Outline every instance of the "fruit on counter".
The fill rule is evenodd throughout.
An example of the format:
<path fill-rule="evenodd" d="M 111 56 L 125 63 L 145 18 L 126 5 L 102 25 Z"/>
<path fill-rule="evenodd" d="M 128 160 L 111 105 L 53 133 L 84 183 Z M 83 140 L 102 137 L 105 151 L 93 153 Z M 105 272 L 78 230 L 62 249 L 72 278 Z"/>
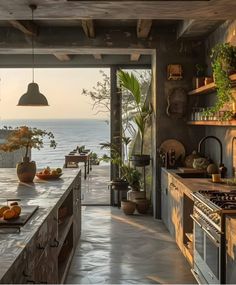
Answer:
<path fill-rule="evenodd" d="M 61 168 L 51 169 L 51 168 L 47 166 L 47 167 L 43 169 L 43 170 L 39 172 L 39 174 L 44 175 L 58 175 L 62 173 L 62 169 Z"/>
<path fill-rule="evenodd" d="M 57 168 L 56 170 L 58 174 L 62 173 L 62 169 L 61 168 Z"/>
<path fill-rule="evenodd" d="M 7 209 L 9 210 L 5 210 L 3 213 L 3 219 L 8 220 L 13 219 L 11 218 L 15 218 L 15 211 L 11 209 Z"/>
<path fill-rule="evenodd" d="M 219 170 L 216 164 L 211 163 L 211 164 L 208 165 L 207 169 L 207 173 L 211 174 L 215 174 L 219 173 Z"/>
<path fill-rule="evenodd" d="M 47 175 L 51 174 L 50 173 L 50 169 L 47 168 L 43 170 L 42 173 L 42 174 Z"/>
<path fill-rule="evenodd" d="M 3 217 L 3 213 L 7 210 L 11 209 L 10 208 L 9 206 L 3 206 L 1 207 L 0 208 L 0 218 Z"/>
<path fill-rule="evenodd" d="M 15 218 L 19 216 L 21 212 L 21 207 L 19 205 L 15 205 L 10 208 L 10 209 L 14 211 L 15 213 L 15 217 L 14 215 Z"/>

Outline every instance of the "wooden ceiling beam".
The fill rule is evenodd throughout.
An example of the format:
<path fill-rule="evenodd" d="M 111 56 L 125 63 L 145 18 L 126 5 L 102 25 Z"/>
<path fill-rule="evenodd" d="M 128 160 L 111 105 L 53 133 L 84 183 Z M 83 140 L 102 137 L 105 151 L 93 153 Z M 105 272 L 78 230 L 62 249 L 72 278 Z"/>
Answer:
<path fill-rule="evenodd" d="M 140 38 L 147 38 L 150 32 L 152 25 L 152 20 L 148 19 L 139 19 L 137 22 L 137 37 Z"/>
<path fill-rule="evenodd" d="M 71 58 L 68 54 L 54 53 L 54 56 L 60 61 L 70 61 L 71 59 Z"/>
<path fill-rule="evenodd" d="M 132 53 L 130 57 L 130 61 L 139 61 L 141 54 L 139 53 Z"/>
<path fill-rule="evenodd" d="M 32 21 L 24 20 L 19 21 L 17 20 L 10 20 L 9 23 L 16 29 L 20 31 L 26 35 L 31 36 L 36 36 L 37 34 L 37 27 Z"/>
<path fill-rule="evenodd" d="M 223 23 L 223 21 L 215 20 L 203 20 L 205 21 L 199 20 L 184 20 L 178 25 L 177 30 L 177 39 L 181 38 L 194 37 L 201 37 L 206 36 L 212 32 L 219 26 Z"/>
<path fill-rule="evenodd" d="M 93 38 L 95 37 L 95 33 L 94 24 L 93 20 L 89 19 L 85 20 L 80 21 L 82 22 L 82 27 L 85 34 L 88 38 Z"/>

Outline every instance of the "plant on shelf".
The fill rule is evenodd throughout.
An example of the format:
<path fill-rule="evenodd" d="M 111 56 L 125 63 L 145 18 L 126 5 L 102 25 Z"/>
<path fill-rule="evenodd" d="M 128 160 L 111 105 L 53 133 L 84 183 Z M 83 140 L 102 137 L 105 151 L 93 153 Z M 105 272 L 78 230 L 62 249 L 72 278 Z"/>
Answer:
<path fill-rule="evenodd" d="M 214 105 L 205 112 L 206 117 L 213 116 L 225 107 L 226 104 L 231 104 L 236 102 L 232 95 L 232 85 L 230 80 L 229 75 L 236 70 L 236 47 L 231 45 L 228 43 L 220 43 L 215 46 L 212 50 L 211 54 L 213 73 L 215 83 L 216 87 L 216 101 Z M 234 114 L 233 110 L 227 110 L 223 112 L 223 116 L 219 116 L 222 121 L 231 119 Z"/>
<path fill-rule="evenodd" d="M 18 177 L 21 182 L 32 182 L 35 176 L 36 172 L 36 165 L 34 161 L 30 161 L 30 150 L 33 148 L 40 150 L 43 146 L 43 140 L 46 136 L 48 138 L 50 143 L 50 147 L 56 148 L 56 143 L 54 139 L 54 135 L 50 132 L 43 130 L 35 128 L 31 128 L 26 126 L 21 126 L 14 129 L 10 128 L 6 128 L 11 130 L 6 143 L 0 145 L 0 150 L 7 152 L 10 152 L 21 149 L 25 149 L 25 152 L 23 156 L 22 162 L 17 164 L 17 173 Z"/>
<path fill-rule="evenodd" d="M 133 97 L 135 104 L 135 109 L 133 119 L 138 129 L 138 132 L 140 136 L 140 153 L 136 154 L 136 153 L 132 155 L 132 159 L 133 163 L 137 166 L 144 166 L 149 164 L 150 162 L 150 155 L 147 155 L 143 154 L 144 144 L 144 137 L 147 125 L 149 121 L 152 114 L 152 108 L 150 104 L 146 104 L 146 102 L 143 103 L 141 99 L 142 97 L 141 88 L 140 84 L 138 80 L 134 75 L 133 73 L 130 74 L 121 70 L 118 72 L 118 76 L 121 86 L 121 88 L 129 92 Z"/>

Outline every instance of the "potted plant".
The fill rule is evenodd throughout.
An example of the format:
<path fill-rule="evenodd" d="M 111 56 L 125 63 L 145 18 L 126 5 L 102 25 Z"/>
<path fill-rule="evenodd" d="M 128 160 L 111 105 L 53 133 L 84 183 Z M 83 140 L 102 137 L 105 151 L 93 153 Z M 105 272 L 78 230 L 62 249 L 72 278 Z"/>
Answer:
<path fill-rule="evenodd" d="M 213 74 L 214 79 L 216 87 L 216 100 L 215 105 L 208 109 L 206 116 L 211 116 L 218 113 L 223 108 L 228 109 L 224 113 L 224 115 L 219 119 L 223 120 L 227 120 L 231 119 L 234 114 L 233 107 L 225 106 L 231 104 L 229 105 L 235 104 L 235 100 L 232 95 L 232 85 L 230 80 L 229 75 L 236 71 L 236 47 L 231 45 L 228 43 L 220 43 L 215 46 L 212 50 L 211 54 Z"/>
<path fill-rule="evenodd" d="M 124 163 L 120 154 L 118 146 L 109 142 L 99 144 L 101 145 L 101 149 L 109 149 L 111 153 L 111 155 L 109 156 L 105 154 L 104 156 L 103 154 L 102 160 L 107 162 L 109 161 L 118 166 L 118 177 L 117 177 L 111 181 L 111 186 L 116 190 L 125 189 L 123 190 L 128 189 L 129 184 L 127 180 L 123 177 L 123 167 Z"/>
<path fill-rule="evenodd" d="M 50 141 L 50 147 L 56 148 L 56 143 L 53 134 L 44 130 L 39 129 L 35 128 L 30 128 L 26 126 L 21 126 L 12 130 L 7 139 L 6 143 L 0 145 L 0 150 L 7 152 L 9 152 L 23 148 L 25 148 L 25 153 L 21 162 L 17 164 L 17 173 L 18 177 L 21 182 L 32 182 L 35 176 L 36 172 L 36 165 L 34 161 L 30 161 L 30 151 L 32 148 L 41 149 L 43 146 L 43 138 L 47 136 Z"/>
<path fill-rule="evenodd" d="M 118 72 L 118 76 L 120 81 L 121 87 L 129 92 L 133 97 L 136 107 L 135 113 L 133 118 L 135 123 L 136 124 L 138 129 L 138 133 L 140 136 L 140 153 L 136 153 L 132 155 L 131 159 L 135 167 L 136 166 L 144 166 L 149 165 L 150 161 L 150 156 L 149 154 L 145 154 L 143 153 L 144 145 L 144 137 L 146 129 L 147 124 L 150 118 L 152 113 L 152 109 L 150 104 L 145 104 L 145 102 L 143 103 L 140 84 L 136 77 L 132 73 L 130 74 L 121 70 Z"/>

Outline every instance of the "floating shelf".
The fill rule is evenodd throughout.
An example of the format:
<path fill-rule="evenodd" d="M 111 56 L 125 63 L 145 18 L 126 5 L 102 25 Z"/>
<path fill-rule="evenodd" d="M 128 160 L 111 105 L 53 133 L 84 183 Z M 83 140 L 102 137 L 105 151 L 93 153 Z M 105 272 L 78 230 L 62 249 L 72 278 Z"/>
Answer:
<path fill-rule="evenodd" d="M 206 126 L 220 126 L 225 127 L 232 126 L 232 127 L 236 126 L 236 120 L 233 120 L 229 121 L 221 121 L 223 122 L 219 121 L 188 121 L 187 124 L 189 125 Z"/>
<path fill-rule="evenodd" d="M 191 96 L 194 95 L 209 94 L 215 91 L 216 89 L 215 83 L 214 82 L 209 84 L 208 84 L 201 87 L 193 90 L 187 93 Z M 229 76 L 233 84 L 233 86 L 236 85 L 236 74 L 233 74 Z"/>

